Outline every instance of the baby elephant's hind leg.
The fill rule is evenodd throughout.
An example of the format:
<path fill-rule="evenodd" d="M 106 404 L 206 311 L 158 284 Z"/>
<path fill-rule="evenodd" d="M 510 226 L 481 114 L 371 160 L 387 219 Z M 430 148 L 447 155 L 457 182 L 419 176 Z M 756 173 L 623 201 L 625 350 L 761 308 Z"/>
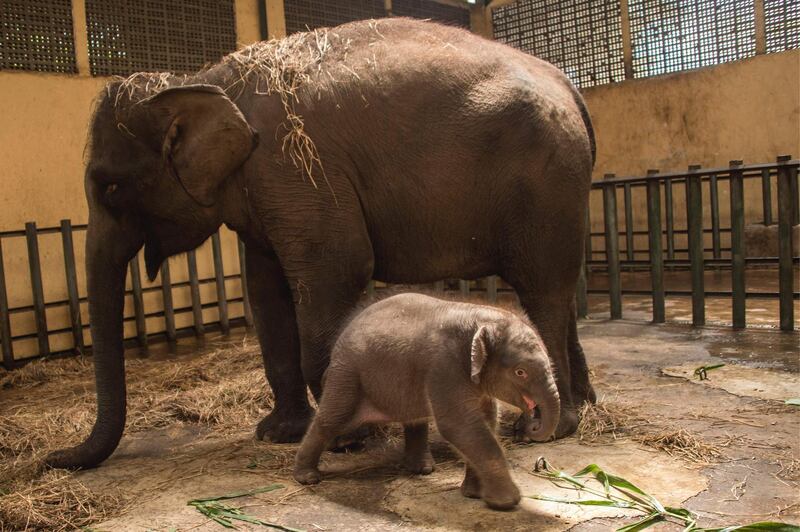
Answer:
<path fill-rule="evenodd" d="M 404 466 L 410 473 L 426 475 L 431 473 L 434 469 L 434 461 L 428 443 L 428 422 L 424 422 L 413 424 L 404 424 L 404 439 L 405 443 L 404 460 Z"/>
<path fill-rule="evenodd" d="M 321 455 L 329 443 L 344 430 L 346 430 L 356 412 L 359 400 L 358 376 L 343 369 L 336 369 L 330 368 L 326 377 L 325 389 L 322 395 L 317 413 L 304 437 L 296 455 L 295 461 L 294 478 L 302 484 L 316 484 L 321 480 L 318 466 Z"/>

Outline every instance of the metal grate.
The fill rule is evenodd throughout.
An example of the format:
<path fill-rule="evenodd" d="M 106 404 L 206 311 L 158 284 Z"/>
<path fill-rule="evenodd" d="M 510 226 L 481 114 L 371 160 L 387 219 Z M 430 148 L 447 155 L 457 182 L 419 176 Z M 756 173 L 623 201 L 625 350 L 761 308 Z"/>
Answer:
<path fill-rule="evenodd" d="M 619 0 L 577 0 L 570 2 L 555 0 L 523 0 L 516 3 L 500 7 L 493 11 L 494 37 L 498 40 L 550 62 L 562 69 L 576 85 L 585 87 L 624 80 L 624 73 Z"/>
<path fill-rule="evenodd" d="M 470 29 L 470 15 L 468 9 L 439 3 L 431 0 L 392 0 L 392 14 L 396 16 L 402 16 L 423 19 L 428 19 L 450 25 L 458 26 Z"/>
<path fill-rule="evenodd" d="M 72 19 L 71 0 L 2 0 L 0 4 L 0 69 L 71 73 L 76 72 Z"/>
<path fill-rule="evenodd" d="M 800 3 L 796 0 L 764 0 L 766 35 L 766 47 L 768 53 L 783 51 L 800 47 Z"/>
<path fill-rule="evenodd" d="M 90 65 L 92 75 L 124 75 L 139 71 L 158 71 L 187 72 L 196 70 L 208 63 L 216 60 L 236 48 L 236 32 L 233 0 L 150 0 L 138 2 L 123 0 L 86 0 L 86 10 Z"/>
<path fill-rule="evenodd" d="M 384 0 L 284 0 L 285 19 L 287 35 L 320 27 L 330 27 L 357 20 L 385 17 Z"/>
<path fill-rule="evenodd" d="M 629 0 L 629 7 L 633 54 L 634 77 L 639 78 L 727 62 L 755 55 L 754 0 Z"/>

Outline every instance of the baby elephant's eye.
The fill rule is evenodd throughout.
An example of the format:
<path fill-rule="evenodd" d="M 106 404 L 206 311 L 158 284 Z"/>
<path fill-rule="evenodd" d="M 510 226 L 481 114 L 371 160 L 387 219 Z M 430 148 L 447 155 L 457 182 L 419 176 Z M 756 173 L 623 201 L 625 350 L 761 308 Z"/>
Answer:
<path fill-rule="evenodd" d="M 528 376 L 527 372 L 523 369 L 521 368 L 519 368 L 515 370 L 515 375 L 521 378 L 526 379 Z"/>

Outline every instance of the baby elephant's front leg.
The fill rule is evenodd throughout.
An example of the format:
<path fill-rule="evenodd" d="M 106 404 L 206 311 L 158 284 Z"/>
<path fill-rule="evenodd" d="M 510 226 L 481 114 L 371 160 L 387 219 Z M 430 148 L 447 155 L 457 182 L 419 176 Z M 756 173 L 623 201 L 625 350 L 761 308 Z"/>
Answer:
<path fill-rule="evenodd" d="M 320 474 L 318 466 L 321 455 L 327 446 L 327 442 L 335 437 L 328 434 L 323 430 L 320 422 L 315 418 L 304 437 L 296 455 L 293 475 L 296 481 L 302 484 L 315 484 L 320 482 Z"/>
<path fill-rule="evenodd" d="M 457 400 L 451 397 L 443 397 L 435 398 L 431 396 L 435 418 L 439 431 L 464 457 L 479 481 L 472 483 L 480 486 L 480 496 L 490 508 L 500 510 L 511 510 L 520 502 L 520 493 L 510 476 L 504 455 L 493 433 L 487 424 L 481 410 L 479 397 L 472 401 Z"/>

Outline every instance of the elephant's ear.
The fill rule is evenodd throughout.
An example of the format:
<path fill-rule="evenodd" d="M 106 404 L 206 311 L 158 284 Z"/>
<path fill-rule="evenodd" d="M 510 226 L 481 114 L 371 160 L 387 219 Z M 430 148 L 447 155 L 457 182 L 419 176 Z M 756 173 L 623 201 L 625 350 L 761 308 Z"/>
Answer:
<path fill-rule="evenodd" d="M 257 134 L 250 126 L 238 108 L 219 87 L 210 85 L 186 85 L 166 89 L 140 103 L 146 110 L 154 123 L 156 135 L 161 135 L 161 152 L 166 162 L 188 195 L 204 207 L 215 204 L 218 189 L 222 182 L 245 162 L 257 143 Z"/>
<path fill-rule="evenodd" d="M 489 347 L 491 343 L 492 330 L 485 325 L 481 325 L 473 337 L 471 347 L 471 365 L 470 376 L 472 381 L 477 384 L 480 383 L 480 379 L 481 373 L 486 363 L 489 353 Z"/>

